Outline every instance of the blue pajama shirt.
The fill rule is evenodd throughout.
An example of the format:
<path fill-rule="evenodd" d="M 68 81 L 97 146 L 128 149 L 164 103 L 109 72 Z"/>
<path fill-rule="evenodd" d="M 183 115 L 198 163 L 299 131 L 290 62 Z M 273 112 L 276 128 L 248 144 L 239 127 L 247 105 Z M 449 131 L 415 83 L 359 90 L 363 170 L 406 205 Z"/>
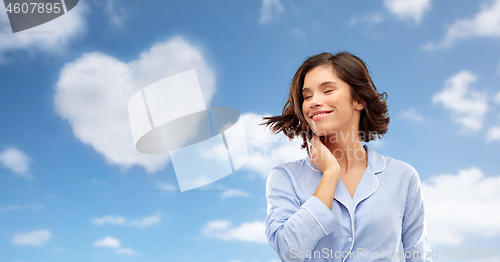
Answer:
<path fill-rule="evenodd" d="M 426 228 L 424 207 L 419 176 L 416 170 L 409 164 L 386 156 L 382 156 L 364 144 L 368 159 L 368 164 L 352 198 L 340 178 L 337 185 L 331 210 L 313 194 L 321 181 L 322 175 L 311 162 L 310 156 L 300 160 L 276 165 L 272 169 L 266 183 L 266 195 L 268 207 L 265 223 L 265 234 L 271 247 L 283 261 L 427 261 L 431 261 Z"/>

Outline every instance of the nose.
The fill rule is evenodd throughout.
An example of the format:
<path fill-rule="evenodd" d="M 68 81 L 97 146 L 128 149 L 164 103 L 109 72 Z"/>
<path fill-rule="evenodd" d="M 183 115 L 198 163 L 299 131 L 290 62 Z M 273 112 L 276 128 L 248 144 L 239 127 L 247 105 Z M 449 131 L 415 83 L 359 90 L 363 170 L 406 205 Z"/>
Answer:
<path fill-rule="evenodd" d="M 323 102 L 320 100 L 318 96 L 313 96 L 312 98 L 311 96 L 310 102 L 309 104 L 310 108 L 315 108 L 313 107 L 321 106 Z"/>

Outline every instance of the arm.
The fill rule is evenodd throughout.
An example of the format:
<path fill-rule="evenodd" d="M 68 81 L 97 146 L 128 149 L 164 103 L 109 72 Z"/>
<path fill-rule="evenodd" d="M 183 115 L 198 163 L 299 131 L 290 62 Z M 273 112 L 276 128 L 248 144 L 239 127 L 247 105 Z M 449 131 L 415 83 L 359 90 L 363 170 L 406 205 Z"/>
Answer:
<path fill-rule="evenodd" d="M 339 223 L 330 208 L 325 205 L 319 198 L 313 195 L 305 202 L 300 207 L 300 201 L 296 194 L 289 176 L 287 172 L 283 169 L 273 168 L 268 178 L 266 188 L 266 195 L 268 206 L 267 217 L 265 221 L 265 232 L 270 246 L 278 255 L 282 261 L 304 261 L 305 252 L 313 250 L 320 239 L 332 233 Z M 298 255 L 299 250 L 303 252 L 301 258 Z"/>
<path fill-rule="evenodd" d="M 407 197 L 402 226 L 402 240 L 404 252 L 410 251 L 412 255 L 405 261 L 432 261 L 428 250 L 430 250 L 427 239 L 427 231 L 425 223 L 425 218 L 424 205 L 422 197 L 420 180 L 417 172 L 412 167 L 412 174 L 407 193 Z"/>
<path fill-rule="evenodd" d="M 335 175 L 331 172 L 327 170 L 323 175 L 322 179 L 316 190 L 313 195 L 323 202 L 329 209 L 331 209 L 335 193 L 335 190 L 339 180 L 339 177 Z"/>

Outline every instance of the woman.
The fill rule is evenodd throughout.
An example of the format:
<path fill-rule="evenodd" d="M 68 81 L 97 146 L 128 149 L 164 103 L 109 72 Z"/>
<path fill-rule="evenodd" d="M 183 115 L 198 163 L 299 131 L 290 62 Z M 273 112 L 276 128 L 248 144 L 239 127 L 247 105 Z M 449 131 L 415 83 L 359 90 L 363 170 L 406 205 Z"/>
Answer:
<path fill-rule="evenodd" d="M 291 139 L 299 135 L 303 140 L 302 148 L 307 148 L 308 157 L 298 161 L 279 164 L 273 167 L 267 180 L 266 193 L 268 204 L 268 213 L 265 222 L 265 232 L 271 247 L 283 261 L 431 261 L 424 216 L 424 210 L 419 175 L 411 165 L 380 154 L 360 142 L 368 142 L 387 133 L 389 120 L 385 93 L 379 94 L 363 61 L 351 54 L 343 52 L 335 55 L 324 53 L 308 58 L 297 71 L 292 82 L 289 99 L 285 105 L 281 116 L 265 117 L 265 125 L 271 125 L 273 133 L 283 132 Z M 307 147 L 308 140 L 312 146 Z"/>

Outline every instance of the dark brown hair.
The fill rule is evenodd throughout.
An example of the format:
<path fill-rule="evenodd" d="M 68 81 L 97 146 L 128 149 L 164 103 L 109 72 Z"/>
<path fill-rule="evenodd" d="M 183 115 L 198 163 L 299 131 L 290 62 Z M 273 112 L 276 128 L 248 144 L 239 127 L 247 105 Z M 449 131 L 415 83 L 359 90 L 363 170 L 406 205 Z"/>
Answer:
<path fill-rule="evenodd" d="M 387 131 L 390 120 L 386 103 L 387 95 L 385 92 L 379 94 L 372 81 L 365 63 L 357 57 L 347 52 L 341 52 L 334 55 L 326 52 L 308 58 L 300 67 L 293 78 L 288 100 L 283 108 L 282 115 L 271 117 L 262 117 L 266 121 L 260 125 L 271 126 L 271 133 L 277 133 L 282 132 L 291 140 L 297 136 L 302 136 L 303 142 L 301 149 L 307 148 L 308 153 L 306 134 L 310 140 L 314 134 L 309 127 L 303 115 L 302 108 L 303 100 L 302 91 L 305 75 L 311 70 L 319 66 L 332 66 L 334 72 L 338 78 L 349 84 L 352 98 L 356 101 L 361 101 L 364 105 L 360 115 L 359 132 L 363 134 L 360 138 L 361 141 L 368 142 L 375 139 L 375 135 L 380 139 Z"/>

